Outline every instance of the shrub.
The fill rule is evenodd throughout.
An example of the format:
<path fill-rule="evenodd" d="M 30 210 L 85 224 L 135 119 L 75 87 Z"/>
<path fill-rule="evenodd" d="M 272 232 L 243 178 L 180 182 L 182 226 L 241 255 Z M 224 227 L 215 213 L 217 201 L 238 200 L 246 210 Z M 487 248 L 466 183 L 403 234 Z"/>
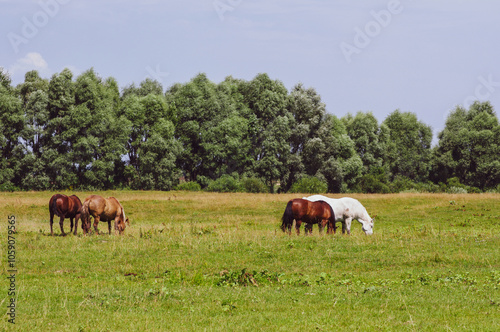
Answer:
<path fill-rule="evenodd" d="M 244 191 L 248 193 L 268 193 L 269 189 L 262 180 L 254 177 L 250 178 L 245 178 L 241 180 L 240 184 Z"/>
<path fill-rule="evenodd" d="M 20 189 L 9 181 L 10 182 L 8 182 L 1 184 L 0 185 L 0 192 L 10 192 L 19 191 Z"/>
<path fill-rule="evenodd" d="M 454 178 L 449 178 L 447 181 L 447 187 L 446 192 L 449 193 L 480 193 L 481 191 L 478 187 L 468 186 L 459 182 L 461 181 L 456 177 L 452 177 Z"/>
<path fill-rule="evenodd" d="M 399 175 L 395 177 L 393 181 L 390 185 L 391 191 L 396 193 L 403 192 L 410 190 L 418 189 L 416 184 L 410 179 L 407 177 Z"/>
<path fill-rule="evenodd" d="M 388 185 L 384 183 L 378 178 L 372 174 L 366 174 L 360 178 L 358 185 L 361 192 L 366 193 L 390 193 L 391 191 Z"/>
<path fill-rule="evenodd" d="M 194 181 L 188 181 L 190 182 L 185 182 L 178 185 L 174 188 L 175 190 L 190 191 L 200 191 L 201 189 L 201 185 Z"/>
<path fill-rule="evenodd" d="M 241 185 L 238 179 L 230 175 L 226 174 L 217 179 L 209 181 L 208 185 L 206 190 L 210 192 L 242 192 L 243 190 Z"/>
<path fill-rule="evenodd" d="M 291 186 L 290 193 L 326 193 L 328 186 L 326 182 L 322 181 L 316 177 L 311 176 L 307 176 L 300 179 Z"/>
<path fill-rule="evenodd" d="M 464 194 L 468 193 L 466 189 L 461 187 L 458 187 L 452 186 L 448 188 L 446 192 L 448 193 L 455 194 Z"/>

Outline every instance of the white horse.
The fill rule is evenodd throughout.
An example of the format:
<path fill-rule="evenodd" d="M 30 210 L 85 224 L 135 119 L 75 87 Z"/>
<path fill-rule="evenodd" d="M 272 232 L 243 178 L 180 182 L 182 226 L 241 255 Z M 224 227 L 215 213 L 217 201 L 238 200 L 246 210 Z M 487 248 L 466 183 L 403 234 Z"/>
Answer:
<path fill-rule="evenodd" d="M 309 197 L 305 197 L 303 198 L 312 201 L 317 201 L 321 200 L 329 203 L 334 211 L 336 221 L 342 222 L 342 232 L 350 234 L 351 223 L 354 218 L 363 225 L 362 228 L 366 235 L 373 235 L 374 221 L 367 212 L 365 207 L 356 199 L 348 197 L 344 197 L 339 199 L 335 199 L 320 195 L 314 195 Z"/>

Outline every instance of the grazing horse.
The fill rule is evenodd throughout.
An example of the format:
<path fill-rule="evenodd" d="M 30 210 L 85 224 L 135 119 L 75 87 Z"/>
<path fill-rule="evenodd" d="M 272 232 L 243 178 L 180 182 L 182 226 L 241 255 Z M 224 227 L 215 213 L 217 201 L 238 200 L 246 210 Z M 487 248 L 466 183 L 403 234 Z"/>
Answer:
<path fill-rule="evenodd" d="M 284 232 L 287 231 L 290 235 L 292 225 L 294 220 L 296 221 L 295 226 L 297 234 L 299 236 L 301 223 L 304 222 L 307 224 L 313 224 L 317 223 L 323 225 L 328 224 L 327 233 L 331 235 L 332 229 L 335 233 L 335 217 L 334 212 L 329 204 L 323 201 L 312 202 L 308 200 L 297 198 L 298 199 L 293 199 L 288 202 L 284 213 L 282 217 L 282 223 L 281 228 Z M 307 236 L 307 226 L 305 233 Z"/>
<path fill-rule="evenodd" d="M 62 235 L 65 236 L 66 235 L 63 228 L 63 223 L 65 218 L 70 218 L 70 234 L 73 230 L 73 219 L 75 219 L 74 231 L 74 235 L 78 234 L 77 233 L 77 228 L 79 218 L 80 220 L 82 204 L 80 200 L 76 195 L 68 196 L 61 194 L 55 194 L 50 198 L 49 203 L 50 223 L 51 235 L 53 235 L 53 219 L 55 215 L 60 217 L 60 226 Z"/>
<path fill-rule="evenodd" d="M 338 199 L 329 198 L 321 195 L 314 195 L 304 199 L 312 201 L 319 201 L 319 200 L 327 202 L 333 209 L 336 217 L 336 221 L 342 221 L 342 232 L 350 235 L 351 223 L 354 218 L 363 225 L 362 228 L 366 235 L 373 235 L 374 219 L 372 219 L 367 212 L 365 207 L 357 200 L 349 197 L 345 197 Z"/>
<path fill-rule="evenodd" d="M 110 235 L 111 233 L 111 221 L 114 221 L 114 226 L 115 232 L 122 234 L 127 224 L 130 225 L 129 220 L 125 215 L 124 208 L 115 197 L 110 197 L 106 199 L 98 195 L 91 195 L 85 199 L 82 208 L 82 229 L 86 235 L 89 232 L 91 227 L 90 218 L 94 217 L 94 228 L 96 233 L 100 234 L 97 227 L 100 221 L 108 222 L 108 229 Z"/>

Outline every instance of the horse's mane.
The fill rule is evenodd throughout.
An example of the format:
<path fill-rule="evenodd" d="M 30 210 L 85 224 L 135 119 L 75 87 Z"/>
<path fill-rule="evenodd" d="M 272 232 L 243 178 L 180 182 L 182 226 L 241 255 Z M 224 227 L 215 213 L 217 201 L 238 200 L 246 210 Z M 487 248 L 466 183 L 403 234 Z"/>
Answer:
<path fill-rule="evenodd" d="M 123 220 L 123 222 L 126 222 L 126 218 L 123 206 L 122 207 L 121 203 L 119 203 L 121 208 L 121 213 Z"/>

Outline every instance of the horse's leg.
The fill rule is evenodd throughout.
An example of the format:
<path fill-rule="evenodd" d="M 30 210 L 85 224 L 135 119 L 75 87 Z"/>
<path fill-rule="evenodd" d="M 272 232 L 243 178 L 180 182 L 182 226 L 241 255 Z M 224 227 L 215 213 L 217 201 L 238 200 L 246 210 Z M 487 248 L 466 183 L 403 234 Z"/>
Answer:
<path fill-rule="evenodd" d="M 305 231 L 305 235 L 312 234 L 312 224 L 310 224 L 306 223 L 304 229 Z"/>
<path fill-rule="evenodd" d="M 77 235 L 77 229 L 78 221 L 80 217 L 80 214 L 76 214 L 75 217 L 74 233 L 74 235 Z M 82 219 L 82 223 L 83 225 L 83 221 Z"/>
<path fill-rule="evenodd" d="M 74 217 L 70 217 L 70 233 L 72 233 L 74 224 Z"/>
<path fill-rule="evenodd" d="M 99 215 L 98 215 L 94 217 L 94 227 L 96 234 L 99 234 L 98 228 L 97 227 L 99 223 L 100 217 Z"/>
<path fill-rule="evenodd" d="M 319 233 L 322 234 L 325 226 L 326 224 L 325 220 L 321 219 L 320 221 L 319 219 L 318 225 Z M 328 230 L 327 231 L 328 233 Z"/>
<path fill-rule="evenodd" d="M 62 235 L 64 236 L 66 235 L 63 228 L 64 216 L 61 216 L 60 218 L 60 222 L 59 222 Z"/>
<path fill-rule="evenodd" d="M 327 234 L 331 234 L 331 226 L 329 220 L 325 219 L 324 218 L 321 222 L 323 230 L 326 224 L 327 227 Z"/>
<path fill-rule="evenodd" d="M 54 214 L 51 210 L 50 213 L 50 224 L 51 236 L 53 236 L 53 222 Z"/>
<path fill-rule="evenodd" d="M 111 222 L 112 224 L 111 219 L 108 223 L 108 234 L 111 235 Z M 116 220 L 115 218 L 114 222 L 115 230 L 116 228 Z"/>
<path fill-rule="evenodd" d="M 296 220 L 296 222 L 295 226 L 297 235 L 301 234 L 300 233 L 300 228 L 302 221 L 300 220 Z"/>
<path fill-rule="evenodd" d="M 343 233 L 343 235 L 346 231 L 348 235 L 350 235 L 350 231 L 352 219 L 353 218 L 350 217 L 346 218 L 343 224 L 342 229 Z"/>

